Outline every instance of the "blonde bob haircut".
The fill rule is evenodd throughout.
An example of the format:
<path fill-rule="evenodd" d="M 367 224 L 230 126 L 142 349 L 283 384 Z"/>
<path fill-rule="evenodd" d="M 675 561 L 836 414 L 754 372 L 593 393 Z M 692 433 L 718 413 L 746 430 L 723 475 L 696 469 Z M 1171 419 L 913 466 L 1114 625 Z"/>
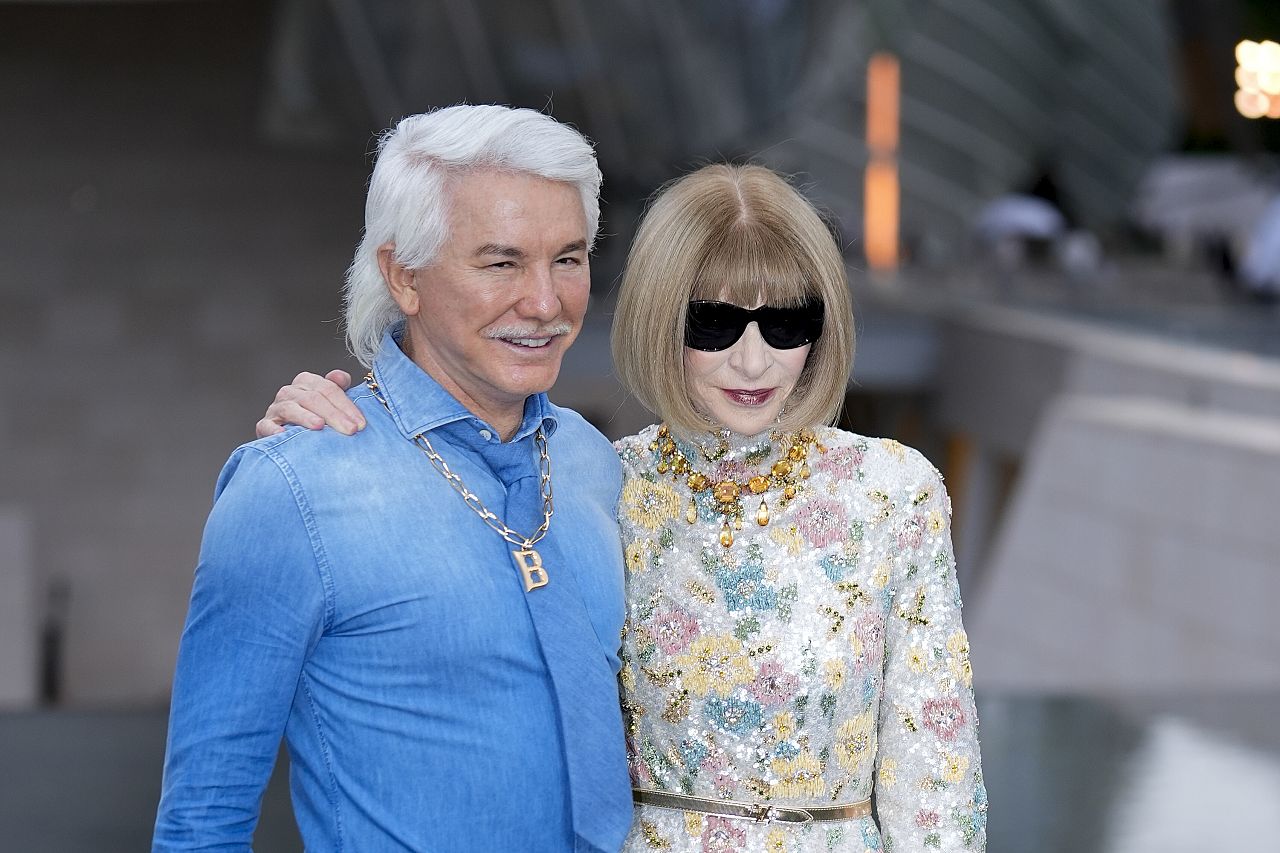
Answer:
<path fill-rule="evenodd" d="M 852 364 L 854 341 L 852 309 L 843 259 L 832 233 L 812 205 L 779 175 L 758 165 L 708 165 L 665 186 L 651 202 L 629 252 L 612 327 L 612 352 L 619 379 L 638 400 L 673 427 L 690 433 L 717 428 L 696 407 L 689 393 L 684 370 L 684 336 L 688 303 L 693 300 L 720 300 L 748 308 L 762 304 L 789 308 L 817 298 L 825 305 L 822 335 L 813 343 L 799 381 L 785 404 L 778 428 L 792 430 L 833 423 L 841 410 Z"/>

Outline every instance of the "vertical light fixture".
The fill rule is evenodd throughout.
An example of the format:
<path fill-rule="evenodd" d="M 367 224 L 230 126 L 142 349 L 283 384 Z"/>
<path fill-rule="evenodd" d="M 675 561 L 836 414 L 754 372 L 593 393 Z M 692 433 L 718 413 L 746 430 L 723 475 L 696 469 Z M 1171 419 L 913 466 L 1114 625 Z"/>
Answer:
<path fill-rule="evenodd" d="M 1250 119 L 1271 118 L 1280 120 L 1280 44 L 1269 40 L 1258 42 L 1243 40 L 1236 45 L 1235 54 L 1237 61 L 1235 77 L 1238 88 L 1233 98 L 1238 113 Z"/>
<path fill-rule="evenodd" d="M 896 270 L 899 260 L 900 191 L 897 158 L 899 140 L 900 68 L 897 56 L 886 52 L 877 52 L 871 56 L 868 66 L 867 87 L 866 141 L 868 158 L 864 179 L 864 250 L 869 267 L 874 271 L 889 272 Z"/>

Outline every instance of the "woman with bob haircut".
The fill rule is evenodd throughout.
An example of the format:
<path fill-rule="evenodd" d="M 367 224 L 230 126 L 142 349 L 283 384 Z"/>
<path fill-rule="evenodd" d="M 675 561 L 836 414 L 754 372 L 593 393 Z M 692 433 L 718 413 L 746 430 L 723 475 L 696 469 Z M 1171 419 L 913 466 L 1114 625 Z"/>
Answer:
<path fill-rule="evenodd" d="M 628 257 L 613 323 L 612 351 L 620 380 L 663 421 L 615 444 L 625 472 L 617 514 L 627 570 L 627 627 L 622 642 L 621 692 L 637 811 L 624 851 L 825 851 L 983 850 L 986 809 L 968 651 L 950 536 L 950 504 L 940 476 L 923 455 L 890 439 L 872 439 L 832 427 L 843 401 L 853 353 L 853 318 L 843 259 L 832 234 L 809 202 L 776 173 L 758 166 L 708 165 L 659 191 L 644 216 Z"/>

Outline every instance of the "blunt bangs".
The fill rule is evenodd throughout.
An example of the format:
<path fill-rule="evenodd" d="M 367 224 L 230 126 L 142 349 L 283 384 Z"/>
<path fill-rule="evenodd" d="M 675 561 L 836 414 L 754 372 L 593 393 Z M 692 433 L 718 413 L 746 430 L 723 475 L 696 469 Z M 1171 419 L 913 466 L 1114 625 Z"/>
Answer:
<path fill-rule="evenodd" d="M 822 297 L 820 290 L 814 285 L 812 272 L 803 269 L 794 247 L 779 233 L 752 222 L 741 222 L 736 225 L 717 243 L 712 244 L 694 282 L 690 299 L 724 301 L 749 308 L 764 304 L 782 307 L 796 306 L 809 299 Z"/>

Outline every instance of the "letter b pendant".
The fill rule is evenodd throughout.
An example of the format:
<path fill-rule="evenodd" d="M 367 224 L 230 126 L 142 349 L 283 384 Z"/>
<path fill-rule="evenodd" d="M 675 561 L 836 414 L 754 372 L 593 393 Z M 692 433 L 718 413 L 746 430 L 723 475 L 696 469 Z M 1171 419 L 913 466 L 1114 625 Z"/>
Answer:
<path fill-rule="evenodd" d="M 534 589 L 547 585 L 549 578 L 538 552 L 529 547 L 511 552 L 516 563 L 523 576 L 526 592 L 530 592 Z"/>

